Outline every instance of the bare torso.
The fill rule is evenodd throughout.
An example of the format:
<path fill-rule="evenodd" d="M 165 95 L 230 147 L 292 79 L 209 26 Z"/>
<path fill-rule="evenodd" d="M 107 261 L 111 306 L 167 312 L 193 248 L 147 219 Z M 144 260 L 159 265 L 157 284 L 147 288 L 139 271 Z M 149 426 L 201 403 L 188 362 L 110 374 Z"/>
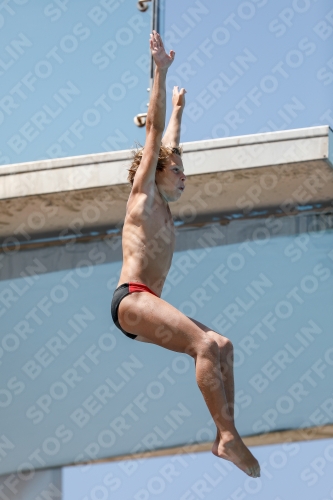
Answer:
<path fill-rule="evenodd" d="M 172 215 L 168 204 L 162 198 L 154 182 L 151 195 L 142 193 L 130 194 L 128 201 L 122 235 L 123 263 L 118 285 L 129 281 L 142 283 L 151 288 L 160 298 L 164 283 L 171 265 L 175 242 L 175 230 Z"/>

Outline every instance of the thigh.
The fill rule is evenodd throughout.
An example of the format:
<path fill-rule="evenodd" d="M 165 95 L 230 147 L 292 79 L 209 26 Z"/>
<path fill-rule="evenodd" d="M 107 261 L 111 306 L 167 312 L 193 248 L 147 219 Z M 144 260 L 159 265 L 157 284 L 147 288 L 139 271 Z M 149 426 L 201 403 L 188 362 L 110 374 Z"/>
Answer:
<path fill-rule="evenodd" d="M 186 316 L 173 306 L 162 299 L 148 292 L 135 292 L 126 296 L 121 302 L 118 309 L 118 319 L 121 326 L 124 330 L 138 336 L 136 340 L 153 343 L 174 351 L 186 353 L 192 356 L 196 353 L 204 340 L 206 335 L 200 327 L 192 320 Z"/>

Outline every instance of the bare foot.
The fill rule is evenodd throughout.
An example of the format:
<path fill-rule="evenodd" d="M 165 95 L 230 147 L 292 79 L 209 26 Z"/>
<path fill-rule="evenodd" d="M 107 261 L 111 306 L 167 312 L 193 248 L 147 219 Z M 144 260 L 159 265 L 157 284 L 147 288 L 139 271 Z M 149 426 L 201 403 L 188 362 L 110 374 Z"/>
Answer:
<path fill-rule="evenodd" d="M 212 453 L 220 458 L 230 461 L 248 475 L 254 478 L 260 477 L 260 467 L 257 460 L 243 442 L 237 431 L 233 434 L 228 431 L 221 433 L 218 431 L 215 441 L 212 448 Z"/>

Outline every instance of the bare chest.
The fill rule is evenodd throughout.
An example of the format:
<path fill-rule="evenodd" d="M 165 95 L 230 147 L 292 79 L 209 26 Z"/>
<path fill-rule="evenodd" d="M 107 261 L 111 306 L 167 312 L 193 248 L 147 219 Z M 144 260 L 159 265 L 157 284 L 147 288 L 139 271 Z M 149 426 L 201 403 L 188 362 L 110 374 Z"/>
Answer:
<path fill-rule="evenodd" d="M 159 247 L 161 252 L 163 251 L 166 253 L 173 251 L 175 240 L 175 231 L 173 219 L 169 207 L 157 207 L 155 211 L 143 222 L 142 227 L 147 239 L 147 244 L 151 246 L 155 243 L 155 247 Z"/>
<path fill-rule="evenodd" d="M 136 241 L 140 244 L 141 250 L 146 249 L 148 253 L 150 249 L 154 249 L 154 251 L 159 253 L 161 257 L 166 257 L 173 253 L 175 242 L 175 229 L 172 215 L 169 207 L 157 203 L 148 209 L 140 210 L 138 203 L 134 206 L 129 203 L 124 229 L 125 233 L 132 241 Z"/>

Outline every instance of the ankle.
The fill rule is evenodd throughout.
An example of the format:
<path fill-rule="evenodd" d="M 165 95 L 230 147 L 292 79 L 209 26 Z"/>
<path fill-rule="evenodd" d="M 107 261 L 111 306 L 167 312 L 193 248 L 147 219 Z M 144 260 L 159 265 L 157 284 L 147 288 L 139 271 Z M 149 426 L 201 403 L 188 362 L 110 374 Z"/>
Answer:
<path fill-rule="evenodd" d="M 218 430 L 220 441 L 226 442 L 228 441 L 241 439 L 240 435 L 235 427 L 230 425 L 228 428 L 219 428 Z"/>

